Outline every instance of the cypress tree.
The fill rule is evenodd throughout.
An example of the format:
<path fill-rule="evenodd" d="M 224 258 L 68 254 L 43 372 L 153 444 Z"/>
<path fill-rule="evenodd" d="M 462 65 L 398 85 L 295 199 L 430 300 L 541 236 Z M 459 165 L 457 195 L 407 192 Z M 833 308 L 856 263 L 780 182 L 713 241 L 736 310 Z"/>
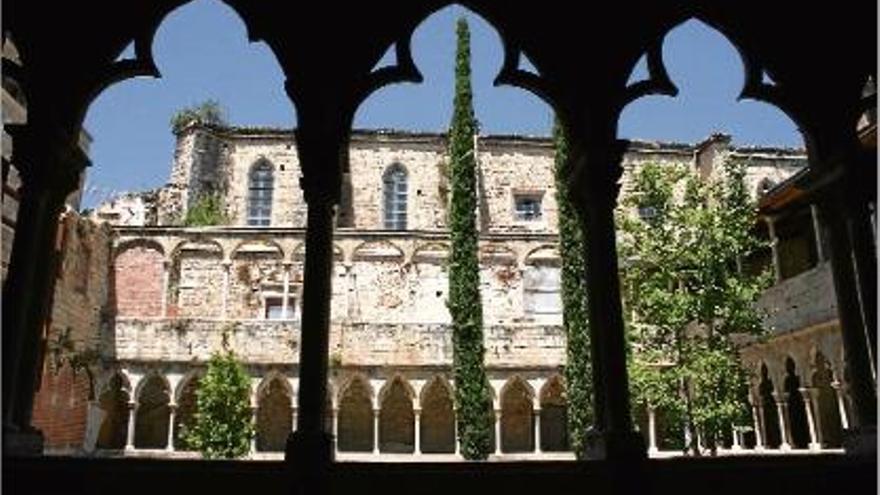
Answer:
<path fill-rule="evenodd" d="M 557 118 L 554 123 L 553 136 L 555 151 L 554 169 L 558 212 L 558 222 L 561 261 L 561 293 L 563 305 L 563 324 L 566 335 L 566 364 L 564 370 L 568 409 L 567 418 L 569 438 L 573 450 L 579 459 L 583 456 L 584 438 L 592 419 L 591 396 L 592 392 L 586 283 L 584 278 L 585 270 L 583 235 L 577 212 L 571 202 L 568 192 L 568 147 L 561 124 Z"/>
<path fill-rule="evenodd" d="M 476 187 L 476 164 L 473 141 L 477 125 L 474 116 L 470 78 L 470 36 L 466 19 L 460 18 L 457 24 L 457 40 L 454 109 L 449 135 L 451 201 L 449 219 L 451 235 L 451 252 L 449 262 L 449 309 L 452 319 L 456 411 L 461 452 L 466 460 L 485 459 L 490 451 L 490 440 L 492 407 L 484 365 L 483 318 L 479 287 L 478 235 L 475 222 L 477 204 Z"/>

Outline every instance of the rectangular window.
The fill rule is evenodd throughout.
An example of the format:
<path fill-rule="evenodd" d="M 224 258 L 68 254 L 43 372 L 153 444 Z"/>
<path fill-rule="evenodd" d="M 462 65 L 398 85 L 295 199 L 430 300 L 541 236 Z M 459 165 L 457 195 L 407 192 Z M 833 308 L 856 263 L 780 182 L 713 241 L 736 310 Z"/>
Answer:
<path fill-rule="evenodd" d="M 560 268 L 556 266 L 541 266 L 531 265 L 526 267 L 524 275 L 524 308 L 526 315 L 560 315 L 562 311 L 560 272 Z"/>
<path fill-rule="evenodd" d="M 519 221 L 536 221 L 542 218 L 542 194 L 517 194 L 514 196 L 515 212 L 515 219 Z"/>
<path fill-rule="evenodd" d="M 294 319 L 296 312 L 295 296 L 289 296 L 288 299 L 287 317 L 285 317 L 283 310 L 283 297 L 277 296 L 272 297 L 267 297 L 265 301 L 265 307 L 264 318 L 269 320 Z"/>

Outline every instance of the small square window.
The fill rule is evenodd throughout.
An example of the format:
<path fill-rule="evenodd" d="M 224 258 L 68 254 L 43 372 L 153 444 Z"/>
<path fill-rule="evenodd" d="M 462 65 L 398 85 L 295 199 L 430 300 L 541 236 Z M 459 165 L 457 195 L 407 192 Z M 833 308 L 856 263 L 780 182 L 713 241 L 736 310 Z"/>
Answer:
<path fill-rule="evenodd" d="M 295 298 L 291 296 L 288 299 L 287 316 L 284 315 L 283 298 L 281 297 L 267 297 L 265 303 L 265 311 L 264 315 L 265 319 L 270 320 L 293 319 L 295 312 Z"/>
<path fill-rule="evenodd" d="M 542 219 L 542 196 L 538 194 L 519 194 L 514 196 L 515 208 L 515 219 L 519 221 L 536 221 Z"/>

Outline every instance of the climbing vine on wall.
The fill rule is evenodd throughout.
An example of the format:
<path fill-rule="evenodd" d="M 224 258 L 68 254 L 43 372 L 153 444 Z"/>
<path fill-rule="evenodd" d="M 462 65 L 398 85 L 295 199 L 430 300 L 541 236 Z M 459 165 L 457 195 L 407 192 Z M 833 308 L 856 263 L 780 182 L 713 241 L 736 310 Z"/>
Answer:
<path fill-rule="evenodd" d="M 579 459 L 583 456 L 585 434 L 592 421 L 592 392 L 587 303 L 583 234 L 577 211 L 573 207 L 568 192 L 568 147 L 561 124 L 557 118 L 553 130 L 555 157 L 554 168 L 560 240 L 561 270 L 561 294 L 563 306 L 563 324 L 566 334 L 566 364 L 564 369 L 568 410 L 567 419 L 569 436 L 572 449 Z"/>
<path fill-rule="evenodd" d="M 473 109 L 470 76 L 470 36 L 466 19 L 460 18 L 457 24 L 457 39 L 454 107 L 449 139 L 451 201 L 449 215 L 451 238 L 451 252 L 449 262 L 449 306 L 453 328 L 455 391 L 458 436 L 462 455 L 467 459 L 485 459 L 490 451 L 490 441 L 492 405 L 484 365 L 483 318 L 479 287 L 478 235 L 475 223 L 477 205 L 476 186 L 476 161 L 474 155 L 473 140 L 477 127 Z"/>

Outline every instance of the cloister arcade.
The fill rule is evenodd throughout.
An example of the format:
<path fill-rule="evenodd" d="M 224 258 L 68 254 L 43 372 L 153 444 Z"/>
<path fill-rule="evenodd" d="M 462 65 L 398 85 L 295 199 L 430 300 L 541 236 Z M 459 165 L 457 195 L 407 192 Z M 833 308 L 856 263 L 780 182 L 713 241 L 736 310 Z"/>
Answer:
<path fill-rule="evenodd" d="M 267 42 L 286 76 L 285 87 L 297 112 L 296 144 L 301 160 L 303 193 L 308 207 L 303 292 L 302 336 L 296 393 L 296 428 L 287 443 L 285 465 L 266 466 L 271 482 L 247 475 L 235 462 L 212 469 L 203 465 L 113 465 L 21 457 L 40 443 L 30 423 L 46 310 L 42 297 L 52 288 L 53 235 L 64 198 L 75 188 L 88 160 L 76 143 L 87 108 L 96 95 L 115 82 L 142 75 L 159 76 L 150 47 L 157 25 L 183 1 L 49 2 L 44 0 L 4 2 L 4 39 L 15 39 L 22 64 L 4 64 L 4 77 L 15 79 L 27 95 L 28 121 L 8 128 L 14 146 L 11 162 L 3 161 L 4 180 L 13 162 L 22 175 L 21 210 L 4 290 L 3 337 L 4 461 L 4 482 L 15 479 L 22 491 L 114 491 L 121 478 L 142 488 L 167 489 L 180 474 L 200 485 L 254 491 L 248 484 L 293 483 L 295 493 L 324 493 L 362 490 L 366 480 L 375 491 L 448 493 L 460 489 L 530 493 L 551 486 L 570 486 L 628 493 L 702 493 L 709 485 L 718 493 L 768 492 L 778 489 L 807 494 L 851 484 L 876 490 L 876 391 L 871 352 L 877 347 L 876 253 L 870 209 L 876 202 L 876 151 L 861 148 L 855 126 L 864 110 L 876 108 L 876 96 L 866 99 L 861 92 L 869 77 L 876 81 L 877 3 L 802 3 L 744 1 L 614 2 L 588 7 L 576 2 L 511 3 L 477 0 L 462 2 L 498 28 L 506 55 L 496 82 L 524 88 L 546 100 L 561 118 L 569 144 L 571 198 L 582 215 L 593 365 L 596 465 L 480 467 L 479 475 L 456 476 L 473 468 L 469 463 L 387 476 L 393 468 L 335 467 L 331 437 L 325 430 L 329 368 L 329 343 L 335 208 L 339 201 L 353 114 L 366 97 L 388 84 L 419 81 L 421 76 L 410 55 L 410 36 L 419 22 L 447 1 L 317 3 L 304 8 L 299 3 L 226 0 L 247 24 L 249 39 Z M 841 419 L 849 422 L 848 458 L 782 461 L 769 464 L 753 461 L 663 465 L 643 461 L 647 450 L 633 426 L 630 409 L 614 220 L 625 143 L 617 137 L 617 120 L 626 104 L 647 94 L 676 94 L 665 72 L 659 46 L 666 31 L 690 18 L 699 18 L 728 37 L 743 58 L 747 73 L 741 96 L 769 102 L 786 112 L 803 132 L 816 187 L 811 189 L 830 239 L 830 257 L 846 372 L 834 366 L 822 368 L 820 381 L 844 376 L 851 405 Z M 169 424 L 137 428 L 137 420 L 173 414 L 171 390 L 178 384 L 158 373 L 115 381 L 128 390 L 100 396 L 117 411 L 127 395 L 149 406 L 142 413 L 130 408 L 127 438 L 156 446 Z M 762 399 L 775 398 L 778 412 L 799 404 L 797 394 L 815 379 L 792 357 L 793 367 L 784 360 L 769 362 Z M 541 443 L 524 437 L 529 413 L 524 396 L 540 397 L 541 387 L 523 384 L 497 389 L 499 405 L 509 404 L 521 421 L 501 426 L 517 447 Z M 646 53 L 650 72 L 648 80 L 627 84 L 634 63 Z M 383 54 L 394 45 L 397 64 L 373 70 Z M 783 432 L 781 442 L 803 442 L 804 434 Z M 120 53 L 134 41 L 136 58 L 117 60 Z M 106 438 L 116 441 L 120 421 L 108 426 Z M 362 397 L 382 389 L 371 382 L 360 390 Z M 400 406 L 400 386 L 388 395 Z M 834 363 L 838 355 L 822 351 L 823 358 Z M 526 55 L 535 71 L 520 68 Z"/>

